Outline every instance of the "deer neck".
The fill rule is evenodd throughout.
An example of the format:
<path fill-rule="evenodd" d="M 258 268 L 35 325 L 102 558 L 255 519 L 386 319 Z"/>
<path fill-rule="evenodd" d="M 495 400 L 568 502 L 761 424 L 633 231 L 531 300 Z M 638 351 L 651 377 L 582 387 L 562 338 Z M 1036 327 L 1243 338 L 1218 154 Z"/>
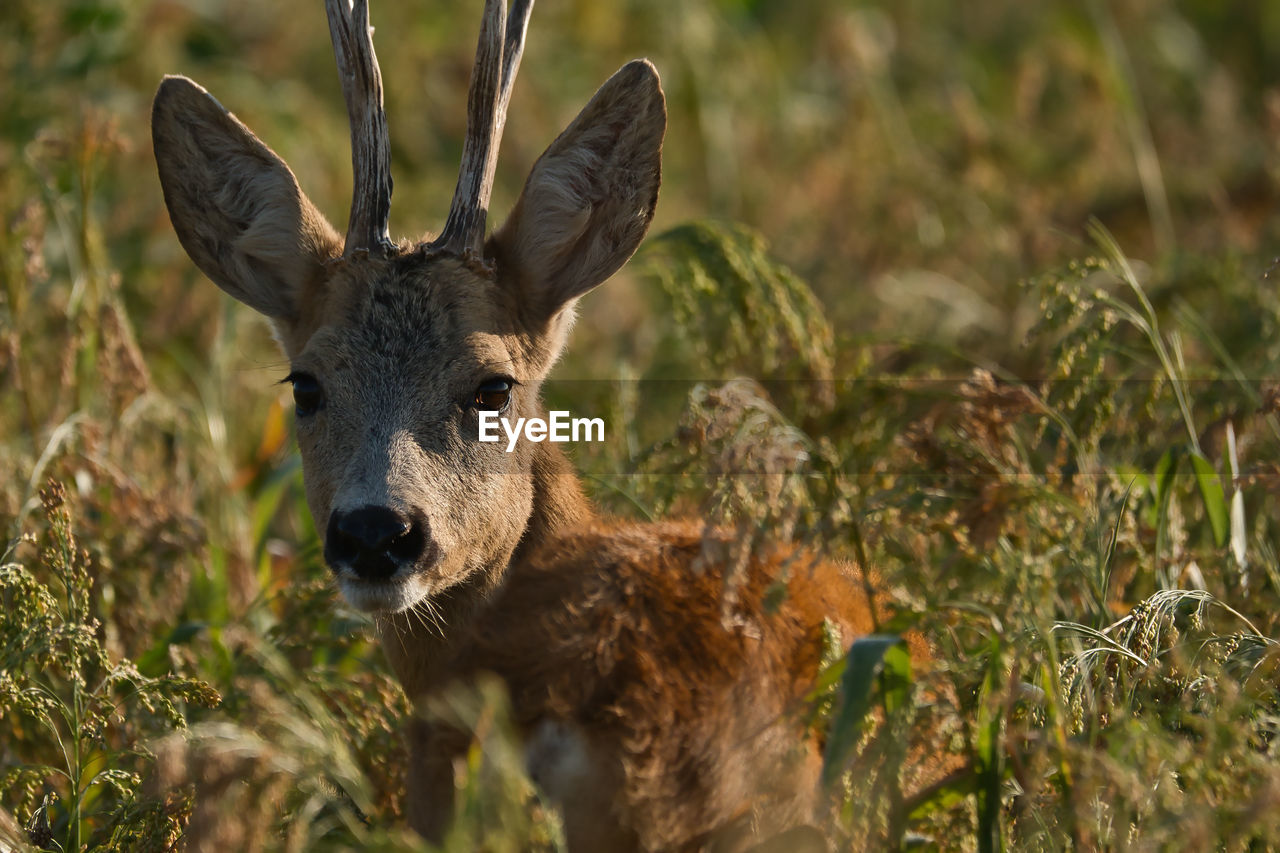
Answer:
<path fill-rule="evenodd" d="M 579 526 L 595 517 L 596 512 L 584 494 L 578 476 L 571 463 L 558 445 L 548 442 L 534 444 L 533 475 L 534 492 L 531 514 L 523 535 L 510 561 L 510 565 L 517 565 L 530 554 L 535 552 L 541 544 L 561 530 Z"/>
<path fill-rule="evenodd" d="M 511 557 L 501 565 L 495 565 L 476 572 L 471 579 L 451 588 L 434 603 L 432 616 L 411 611 L 375 618 L 382 645 L 394 672 L 410 699 L 425 694 L 448 677 L 454 667 L 460 639 L 467 635 L 469 626 L 507 576 L 556 533 L 589 522 L 597 514 L 583 492 L 579 479 L 570 462 L 558 445 L 544 442 L 533 445 L 533 496 L 531 512 L 524 531 Z"/>

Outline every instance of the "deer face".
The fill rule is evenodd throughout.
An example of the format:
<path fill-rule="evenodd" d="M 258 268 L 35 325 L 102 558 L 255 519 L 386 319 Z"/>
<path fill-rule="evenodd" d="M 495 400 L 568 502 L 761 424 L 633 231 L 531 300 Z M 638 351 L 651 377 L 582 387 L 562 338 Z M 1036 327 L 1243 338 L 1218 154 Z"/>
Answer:
<path fill-rule="evenodd" d="M 394 246 L 385 240 L 385 219 L 366 215 L 389 205 L 389 179 L 357 188 L 346 246 L 300 190 L 287 166 L 204 90 L 185 78 L 166 78 L 153 108 L 153 138 L 165 199 L 178 237 L 196 264 L 226 292 L 269 317 L 290 363 L 308 504 L 324 537 L 324 556 L 349 602 L 367 611 L 404 611 L 460 583 L 491 584 L 498 578 L 528 523 L 533 501 L 534 446 L 479 442 L 479 413 L 495 408 L 511 419 L 539 414 L 539 388 L 563 346 L 577 298 L 610 276 L 632 254 L 646 231 L 656 203 L 665 108 L 656 74 L 648 63 L 637 60 L 614 75 L 535 164 L 516 207 L 502 228 L 484 240 L 484 216 L 496 137 L 482 163 L 465 164 L 444 236 L 428 244 Z M 515 67 L 503 67 L 497 50 L 503 94 L 480 93 L 502 107 Z M 369 200 L 360 196 L 385 184 L 386 196 Z M 485 77 L 478 59 L 472 94 L 474 119 L 477 80 Z M 482 186 L 479 196 L 463 193 L 468 181 Z M 502 36 L 501 16 L 484 26 Z"/>
<path fill-rule="evenodd" d="M 538 389 L 549 365 L 540 345 L 543 333 L 518 329 L 508 292 L 497 279 L 472 270 L 456 259 L 409 253 L 361 270 L 335 272 L 332 285 L 338 298 L 331 317 L 290 360 L 296 404 L 296 428 L 309 504 L 324 538 L 324 555 L 346 597 L 356 606 L 372 610 L 401 610 L 464 579 L 490 582 L 484 571 L 507 562 L 529 518 L 532 500 L 531 448 L 524 444 L 507 454 L 505 445 L 478 441 L 480 411 L 492 408 L 512 417 L 536 414 Z"/>

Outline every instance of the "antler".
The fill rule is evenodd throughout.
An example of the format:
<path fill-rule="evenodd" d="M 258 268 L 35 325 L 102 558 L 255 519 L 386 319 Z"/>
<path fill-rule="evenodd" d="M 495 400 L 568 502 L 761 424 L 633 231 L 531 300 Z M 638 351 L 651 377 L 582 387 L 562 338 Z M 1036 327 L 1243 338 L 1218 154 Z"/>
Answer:
<path fill-rule="evenodd" d="M 392 185 L 390 171 L 390 147 L 383 102 L 382 80 L 372 42 L 372 31 L 369 25 L 367 0 L 325 0 L 331 37 L 349 116 L 351 131 L 353 177 L 353 194 L 343 256 L 348 257 L 360 250 L 386 255 L 393 247 L 387 231 Z"/>
<path fill-rule="evenodd" d="M 481 253 L 483 247 L 487 211 L 491 194 L 498 151 L 510 96 L 521 57 L 533 0 L 515 0 L 508 17 L 505 0 L 486 0 L 468 100 L 467 132 L 458 181 L 444 229 L 427 248 L 460 255 Z"/>

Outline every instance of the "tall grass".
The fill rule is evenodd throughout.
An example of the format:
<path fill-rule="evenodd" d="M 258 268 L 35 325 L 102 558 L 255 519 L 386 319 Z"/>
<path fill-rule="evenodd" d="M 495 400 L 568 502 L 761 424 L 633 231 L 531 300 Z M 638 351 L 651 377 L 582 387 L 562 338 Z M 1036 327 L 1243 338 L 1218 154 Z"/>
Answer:
<path fill-rule="evenodd" d="M 498 175 L 497 210 L 511 202 L 531 161 L 606 75 L 631 55 L 650 54 L 662 71 L 671 111 L 656 235 L 604 296 L 588 298 L 560 375 L 602 382 L 552 384 L 549 394 L 591 397 L 621 438 L 577 458 L 590 489 L 609 510 L 641 517 L 696 513 L 738 528 L 743 549 L 779 533 L 859 564 L 896 605 L 874 638 L 829 637 L 829 665 L 811 697 L 846 840 L 963 849 L 1266 849 L 1280 845 L 1275 821 L 1280 560 L 1276 548 L 1280 306 L 1271 261 L 1280 242 L 1274 210 L 1279 16 L 1267 3 L 1245 9 L 1149 0 L 1066 2 L 791 4 L 719 2 L 543 3 L 536 14 Z M 344 608 L 327 583 L 276 383 L 287 371 L 261 323 L 204 282 L 175 244 L 155 180 L 145 115 L 162 72 L 196 76 L 288 159 L 319 206 L 339 217 L 348 195 L 346 127 L 322 16 L 305 4 L 13 0 L 0 18 L 0 530 L 0 841 L 40 849 L 422 849 L 401 826 L 405 759 L 397 728 L 411 710 L 386 670 L 364 617 Z M 397 170 L 393 226 L 408 234 L 438 226 L 454 180 L 476 8 L 387 2 L 374 7 Z M 448 849 L 558 849 L 561 833 L 520 771 L 498 690 L 481 684 L 433 709 L 478 731 Z M 912 630 L 930 641 L 934 663 L 912 671 L 894 638 Z M 915 780 L 905 771 L 922 748 L 938 758 L 938 774 Z"/>

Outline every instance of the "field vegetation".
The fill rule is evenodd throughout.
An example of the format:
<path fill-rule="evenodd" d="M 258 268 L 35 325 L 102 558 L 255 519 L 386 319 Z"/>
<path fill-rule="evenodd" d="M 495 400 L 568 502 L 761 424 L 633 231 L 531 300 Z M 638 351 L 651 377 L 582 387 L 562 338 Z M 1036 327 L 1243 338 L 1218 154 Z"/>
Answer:
<path fill-rule="evenodd" d="M 897 607 L 876 638 L 831 638 L 831 666 L 811 697 L 848 846 L 953 850 L 1280 850 L 1280 297 L 1274 258 L 1280 254 L 1280 4 L 1169 0 L 779 2 L 775 0 L 543 0 L 536 9 L 499 164 L 494 211 L 509 209 L 534 158 L 610 73 L 632 56 L 649 56 L 662 72 L 670 114 L 658 221 L 635 261 L 584 304 L 571 346 L 546 394 L 556 407 L 606 417 L 609 441 L 575 451 L 589 489 L 607 510 L 635 518 L 687 513 L 741 529 L 742 548 L 779 533 L 859 564 Z M 0 11 L 0 850 L 421 850 L 399 820 L 405 763 L 398 725 L 408 712 L 365 620 L 332 592 L 302 492 L 281 358 L 261 320 L 220 293 L 185 257 L 167 220 L 151 154 L 147 112 L 162 73 L 185 73 L 206 86 L 290 163 L 308 194 L 342 229 L 351 186 L 346 120 L 319 0 L 5 0 Z M 441 226 L 456 175 L 479 3 L 376 2 L 373 7 L 393 148 L 393 232 L 410 237 Z M 476 730 L 449 851 L 559 849 L 559 831 L 520 772 L 499 689 L 484 683 L 424 712 L 453 716 Z M 893 636 L 912 629 L 930 641 L 935 661 L 913 669 Z M 905 769 L 923 749 L 947 769 L 922 788 Z"/>

